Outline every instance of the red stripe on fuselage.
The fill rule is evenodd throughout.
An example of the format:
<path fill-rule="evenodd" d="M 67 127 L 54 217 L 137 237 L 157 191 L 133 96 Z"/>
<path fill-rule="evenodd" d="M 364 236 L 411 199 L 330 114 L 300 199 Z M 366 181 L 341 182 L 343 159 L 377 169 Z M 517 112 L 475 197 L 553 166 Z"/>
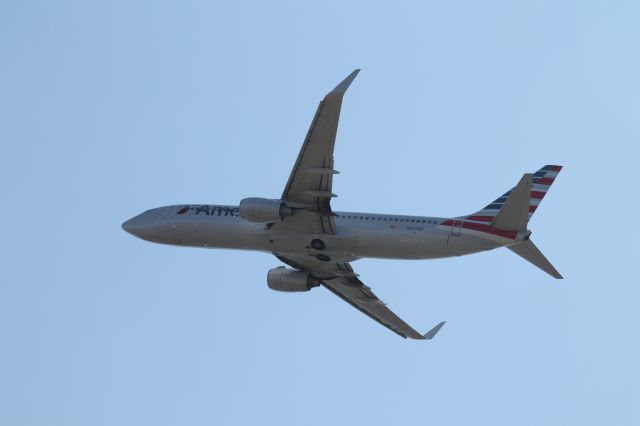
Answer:
<path fill-rule="evenodd" d="M 494 216 L 488 216 L 476 215 L 474 216 L 470 216 L 466 218 L 467 220 L 476 221 L 490 222 L 496 217 Z"/>
<path fill-rule="evenodd" d="M 462 228 L 467 229 L 483 232 L 515 240 L 517 236 L 518 231 L 507 231 L 496 229 L 489 225 L 478 223 L 462 221 Z M 454 222 L 457 227 L 461 221 L 457 220 L 447 220 L 440 224 L 446 226 L 454 226 Z"/>

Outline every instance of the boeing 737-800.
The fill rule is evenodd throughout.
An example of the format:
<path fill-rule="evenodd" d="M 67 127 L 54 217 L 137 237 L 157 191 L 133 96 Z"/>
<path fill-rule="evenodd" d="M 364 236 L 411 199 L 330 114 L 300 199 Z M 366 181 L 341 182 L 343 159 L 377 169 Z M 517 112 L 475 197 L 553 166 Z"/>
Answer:
<path fill-rule="evenodd" d="M 333 211 L 330 200 L 335 197 L 332 184 L 335 173 L 333 153 L 343 95 L 360 70 L 355 70 L 320 102 L 297 159 L 281 197 L 277 199 L 247 198 L 240 201 L 239 206 L 199 204 L 175 205 L 151 209 L 122 223 L 123 229 L 142 239 L 158 243 L 182 246 L 254 250 L 271 253 L 290 268 L 278 266 L 267 273 L 267 285 L 274 290 L 289 292 L 303 292 L 321 285 L 357 309 L 404 338 L 432 339 L 444 324 L 440 323 L 425 334 L 419 333 L 397 316 L 360 279 L 350 263 L 365 257 L 395 259 L 430 259 L 457 256 L 506 247 L 555 278 L 563 278 L 529 238 L 528 222 L 560 171 L 562 166 L 548 165 L 533 173 L 524 174 L 514 187 L 476 213 L 450 218 Z"/>

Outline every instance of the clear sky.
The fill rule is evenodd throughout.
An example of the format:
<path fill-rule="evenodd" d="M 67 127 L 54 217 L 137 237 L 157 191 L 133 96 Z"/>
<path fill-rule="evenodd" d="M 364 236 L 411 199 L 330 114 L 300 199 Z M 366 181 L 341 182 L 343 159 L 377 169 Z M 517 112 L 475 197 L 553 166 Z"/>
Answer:
<path fill-rule="evenodd" d="M 637 182 L 640 127 L 640 12 L 638 2 L 540 1 L 379 2 L 41 1 L 0 1 L 0 174 L 2 193 L 0 263 L 0 425 L 285 425 L 640 425 L 639 233 L 632 220 L 639 208 Z M 531 222 L 532 238 L 567 279 L 558 282 L 504 249 L 462 258 L 426 261 L 361 260 L 354 264 L 362 279 L 406 321 L 424 332 L 443 319 L 448 323 L 431 342 L 402 340 L 321 288 L 302 294 L 282 294 L 267 289 L 266 272 L 280 263 L 267 254 L 159 246 L 136 239 L 119 229 L 122 221 L 151 207 L 182 203 L 236 204 L 246 196 L 279 197 L 320 98 L 356 67 L 363 69 L 345 97 L 335 154 L 335 210 L 451 216 L 474 212 L 515 184 L 522 174 L 552 163 L 566 166 Z"/>

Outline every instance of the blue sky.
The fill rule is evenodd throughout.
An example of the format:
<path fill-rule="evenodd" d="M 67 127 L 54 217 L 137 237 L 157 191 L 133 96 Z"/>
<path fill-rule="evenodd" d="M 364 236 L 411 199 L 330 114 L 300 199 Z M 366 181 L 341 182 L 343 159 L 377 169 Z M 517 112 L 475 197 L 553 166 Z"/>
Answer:
<path fill-rule="evenodd" d="M 0 176 L 3 190 L 0 300 L 0 425 L 336 424 L 636 425 L 640 423 L 638 232 L 632 218 L 639 207 L 636 179 L 640 130 L 640 9 L 637 2 L 349 2 L 157 2 L 5 1 L 0 3 Z M 281 193 L 319 99 L 354 68 L 363 69 L 345 97 L 335 156 L 336 169 L 334 209 L 446 216 L 472 213 L 511 187 L 521 175 L 548 163 L 566 166 L 531 222 L 532 238 L 567 279 L 557 282 L 504 249 L 462 258 L 427 261 L 360 260 L 354 265 L 364 281 L 402 317 L 422 331 L 444 319 L 448 321 L 435 341 L 403 341 L 319 287 L 306 294 L 279 294 L 266 288 L 266 272 L 280 263 L 266 254 L 157 246 L 135 239 L 120 230 L 120 222 L 151 207 L 181 203 L 234 204 L 246 196 L 276 197 Z"/>

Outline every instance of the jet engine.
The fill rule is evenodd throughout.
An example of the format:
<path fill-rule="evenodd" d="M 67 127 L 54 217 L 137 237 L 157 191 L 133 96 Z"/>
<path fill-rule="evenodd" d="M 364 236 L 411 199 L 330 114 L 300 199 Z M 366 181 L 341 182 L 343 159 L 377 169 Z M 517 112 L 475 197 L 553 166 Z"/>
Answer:
<path fill-rule="evenodd" d="M 248 221 L 262 223 L 282 221 L 284 217 L 292 215 L 292 210 L 285 205 L 285 203 L 279 200 L 252 197 L 248 198 L 242 199 L 239 206 L 239 213 L 241 218 Z"/>
<path fill-rule="evenodd" d="M 280 267 L 269 270 L 267 277 L 268 286 L 273 290 L 285 292 L 298 292 L 309 291 L 310 289 L 319 285 L 319 280 L 313 277 L 309 274 L 305 272 L 291 269 L 282 266 Z"/>

